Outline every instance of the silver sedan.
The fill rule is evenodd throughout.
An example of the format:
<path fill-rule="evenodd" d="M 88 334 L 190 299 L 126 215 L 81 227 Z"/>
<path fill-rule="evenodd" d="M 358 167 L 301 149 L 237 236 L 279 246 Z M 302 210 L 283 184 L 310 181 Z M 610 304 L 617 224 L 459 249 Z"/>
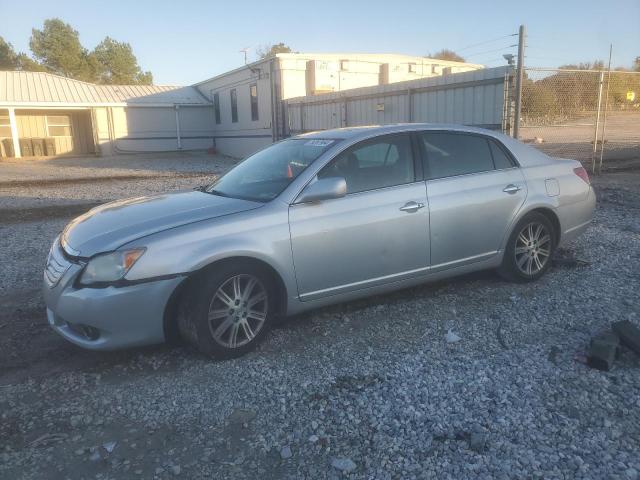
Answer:
<path fill-rule="evenodd" d="M 482 269 L 496 269 L 504 277 L 517 283 L 538 280 L 548 269 L 555 248 L 581 234 L 592 220 L 596 199 L 587 174 L 578 161 L 553 158 L 500 133 L 464 126 L 408 124 L 388 126 L 339 129 L 305 134 L 276 143 L 246 159 L 213 184 L 198 189 L 112 202 L 98 207 L 72 221 L 52 245 L 44 275 L 44 294 L 50 326 L 71 342 L 90 349 L 112 349 L 156 343 L 182 336 L 204 353 L 221 358 L 235 357 L 256 347 L 276 318 L 331 304 Z"/>

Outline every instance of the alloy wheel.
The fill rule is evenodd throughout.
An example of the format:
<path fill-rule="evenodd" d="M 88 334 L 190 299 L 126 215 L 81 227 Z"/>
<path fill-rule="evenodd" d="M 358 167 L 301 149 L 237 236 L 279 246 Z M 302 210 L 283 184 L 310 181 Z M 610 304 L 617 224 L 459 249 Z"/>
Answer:
<path fill-rule="evenodd" d="M 268 313 L 268 295 L 266 289 L 259 279 L 252 275 L 246 274 L 239 274 L 228 279 L 218 288 L 209 305 L 208 318 L 209 329 L 214 340 L 225 348 L 237 348 L 247 344 L 255 338 L 263 327 Z"/>
<path fill-rule="evenodd" d="M 514 252 L 516 264 L 519 270 L 523 273 L 529 276 L 535 275 L 543 269 L 549 260 L 551 251 L 552 241 L 551 234 L 543 224 L 537 222 L 533 222 L 524 226 L 516 238 L 516 243 Z"/>

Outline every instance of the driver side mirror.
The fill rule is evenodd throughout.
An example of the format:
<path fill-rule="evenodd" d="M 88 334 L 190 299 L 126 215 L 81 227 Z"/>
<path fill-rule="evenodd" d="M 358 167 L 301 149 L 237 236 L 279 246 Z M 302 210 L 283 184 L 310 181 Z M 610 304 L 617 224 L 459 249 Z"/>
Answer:
<path fill-rule="evenodd" d="M 296 202 L 297 203 L 307 203 L 344 197 L 347 193 L 347 186 L 345 178 L 341 177 L 331 177 L 319 179 L 313 183 L 308 185 L 301 193 Z"/>

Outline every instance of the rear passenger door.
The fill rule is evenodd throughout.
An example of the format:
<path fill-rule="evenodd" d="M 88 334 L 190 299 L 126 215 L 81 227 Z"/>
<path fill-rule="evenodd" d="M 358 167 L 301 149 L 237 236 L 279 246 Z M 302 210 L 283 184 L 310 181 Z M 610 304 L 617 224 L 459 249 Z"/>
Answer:
<path fill-rule="evenodd" d="M 426 131 L 418 134 L 425 161 L 425 174 L 430 214 L 431 265 L 433 270 L 441 270 L 484 260 L 496 255 L 511 223 L 526 198 L 526 182 L 514 159 L 504 146 L 491 137 L 470 133 L 446 131 Z"/>

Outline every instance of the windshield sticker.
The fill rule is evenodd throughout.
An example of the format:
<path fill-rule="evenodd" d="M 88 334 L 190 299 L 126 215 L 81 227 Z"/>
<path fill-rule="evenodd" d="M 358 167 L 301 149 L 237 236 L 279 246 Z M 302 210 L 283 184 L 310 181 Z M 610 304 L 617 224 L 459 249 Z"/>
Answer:
<path fill-rule="evenodd" d="M 335 140 L 321 140 L 315 139 L 317 140 L 310 140 L 304 143 L 305 147 L 306 146 L 325 147 L 332 144 Z"/>

